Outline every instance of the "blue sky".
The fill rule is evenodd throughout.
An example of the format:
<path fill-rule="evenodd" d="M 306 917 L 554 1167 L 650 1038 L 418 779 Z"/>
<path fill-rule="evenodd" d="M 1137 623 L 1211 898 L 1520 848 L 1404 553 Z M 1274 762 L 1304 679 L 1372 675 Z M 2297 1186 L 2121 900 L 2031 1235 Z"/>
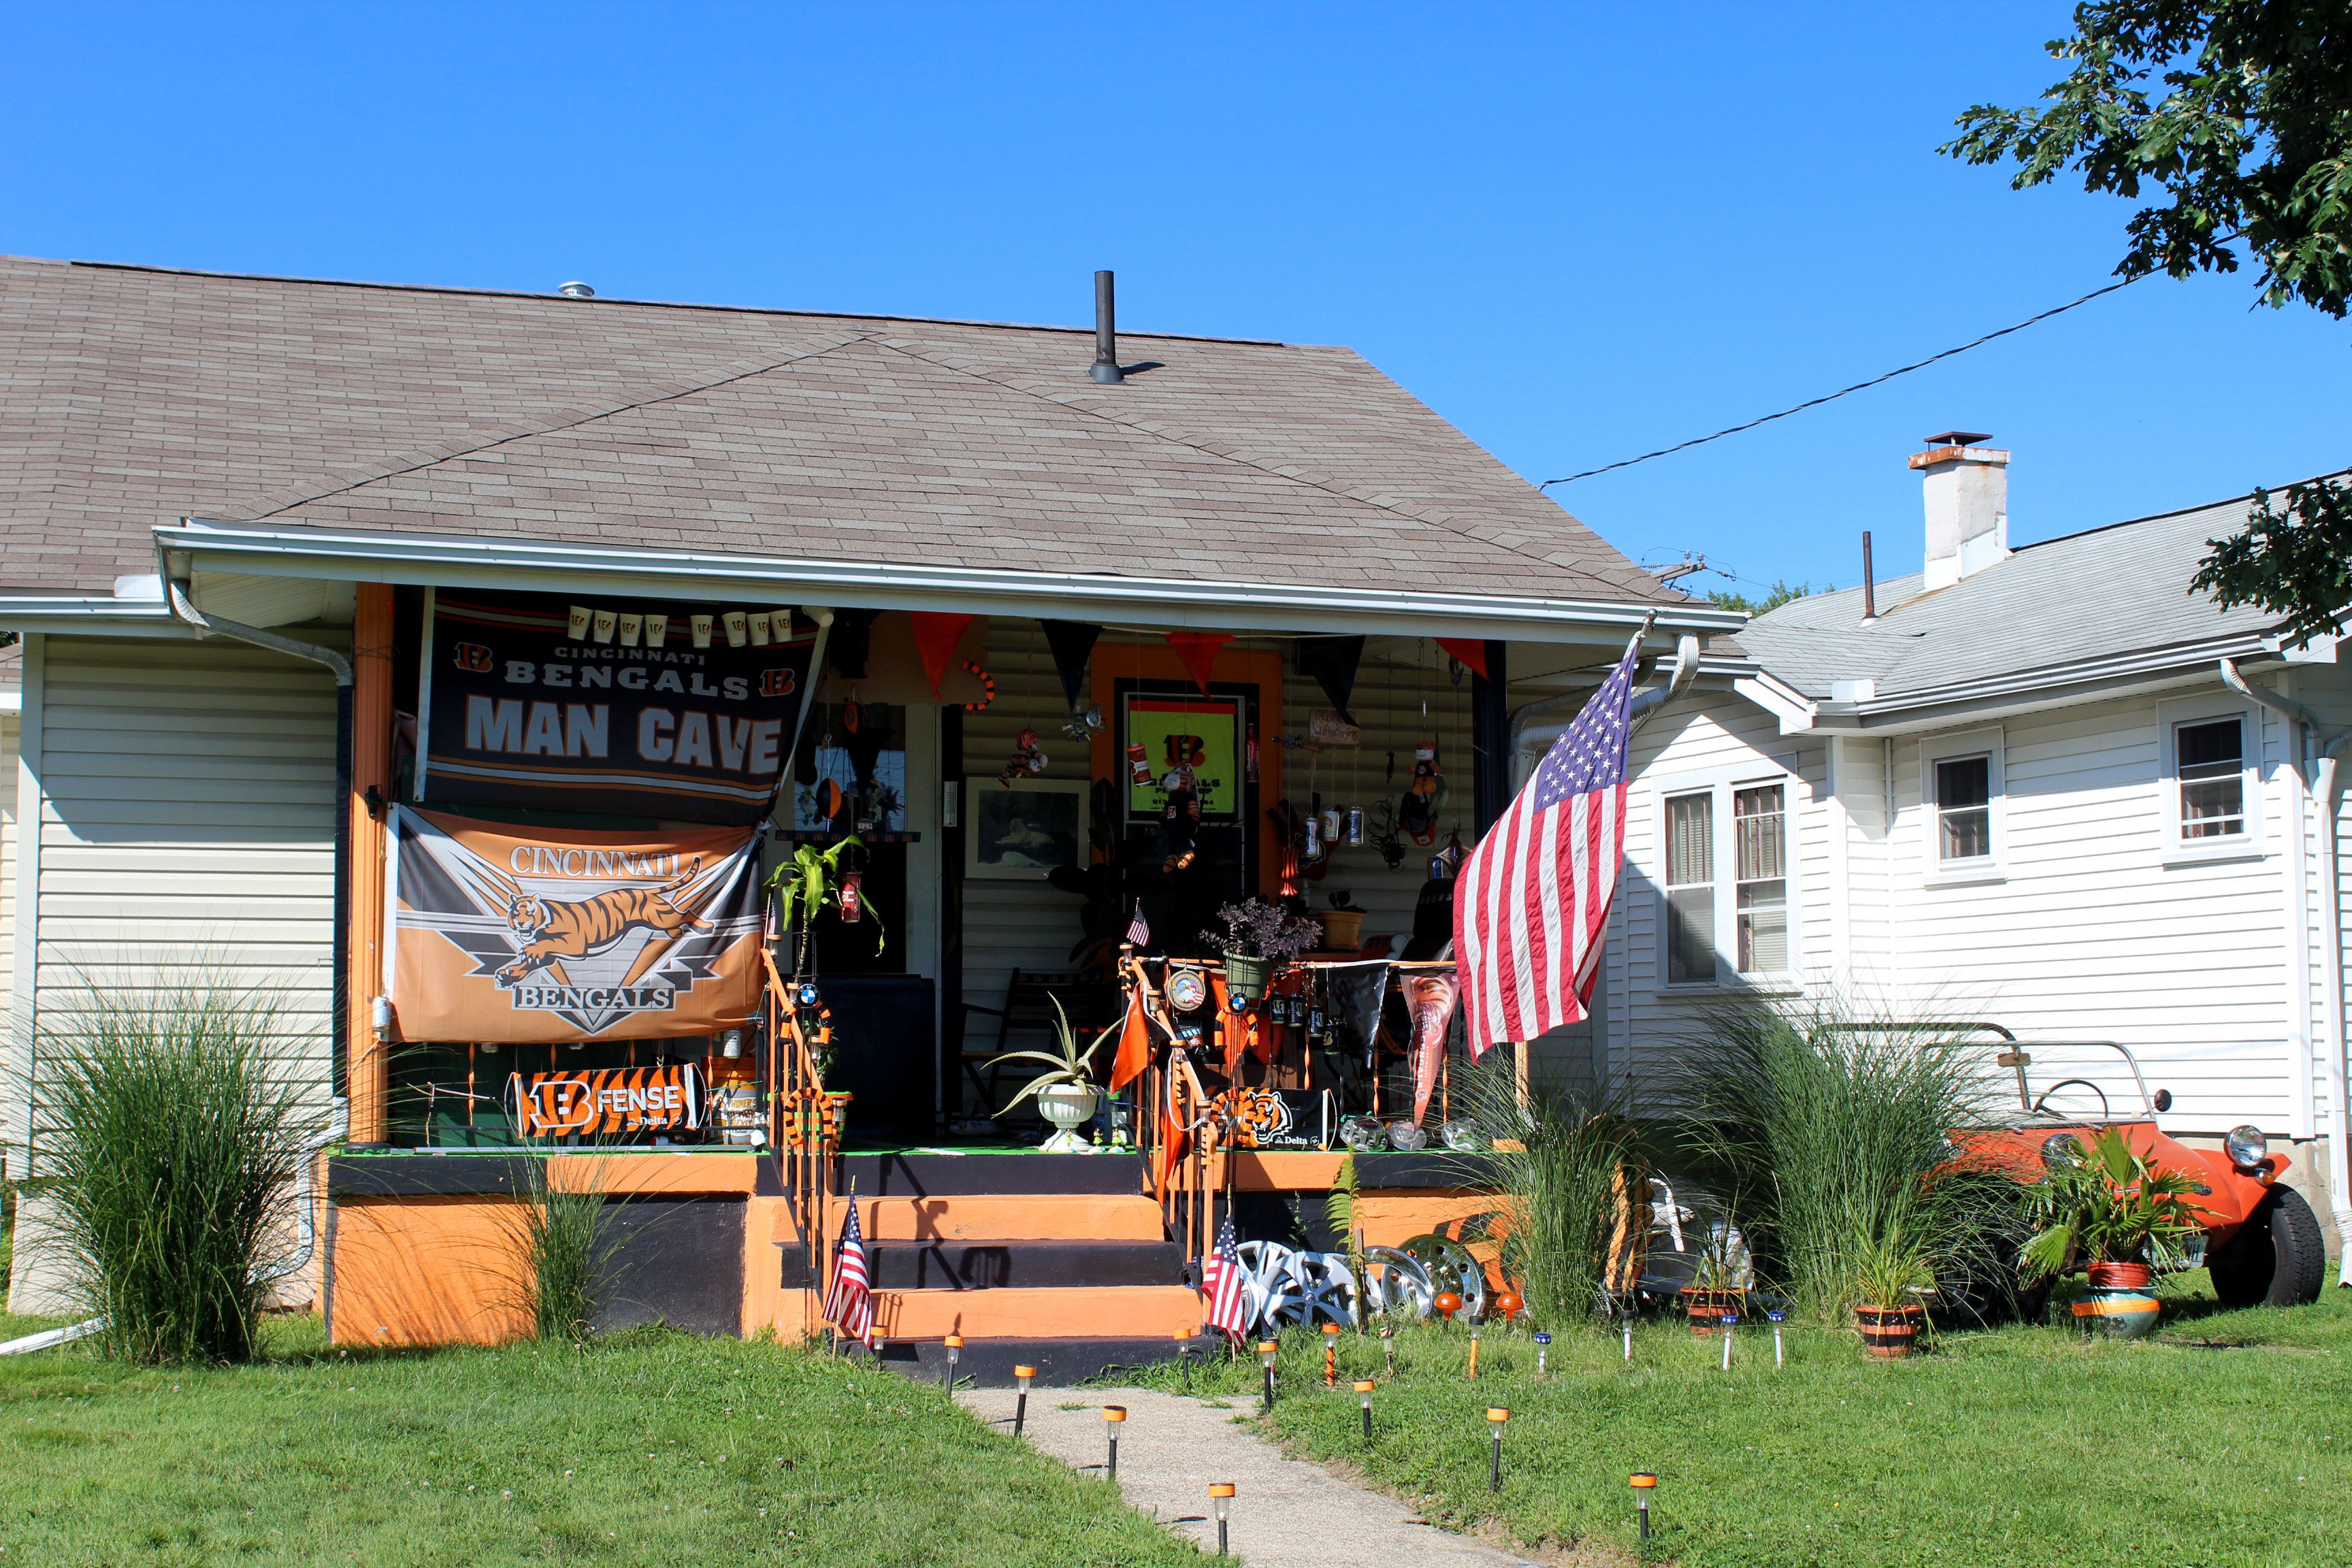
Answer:
<path fill-rule="evenodd" d="M 1526 476 L 1548 479 L 1754 416 L 2005 325 L 2105 281 L 2127 207 L 2071 190 L 2012 194 L 2003 175 L 1935 156 L 1956 111 L 1979 99 L 2026 101 L 2059 72 L 2039 46 L 2067 28 L 2063 5 L 1975 5 L 1959 14 L 1895 6 L 1238 7 L 1106 5 L 124 7 L 8 4 L 0 19 L 0 251 L 225 269 L 533 289 L 581 277 L 611 296 L 1067 323 L 1089 318 L 1091 268 L 1116 267 L 1129 327 L 1349 343 Z M 2243 277 L 2147 282 L 1969 355 L 1812 414 L 1553 493 L 1636 560 L 1698 552 L 1748 581 L 1854 582 L 1861 529 L 1874 530 L 1882 575 L 1916 568 L 1920 500 L 1902 458 L 1925 433 L 1962 425 L 2011 447 L 2012 540 L 2021 542 L 2344 466 L 2352 324 L 2254 307 Z"/>

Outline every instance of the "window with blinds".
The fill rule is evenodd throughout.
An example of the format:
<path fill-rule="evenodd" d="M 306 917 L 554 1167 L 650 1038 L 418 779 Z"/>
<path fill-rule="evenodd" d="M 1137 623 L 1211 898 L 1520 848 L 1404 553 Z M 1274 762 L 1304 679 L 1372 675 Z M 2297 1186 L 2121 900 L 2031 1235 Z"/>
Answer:
<path fill-rule="evenodd" d="M 1738 968 L 1741 973 L 1777 973 L 1789 969 L 1786 831 L 1783 786 L 1777 784 L 1735 789 L 1733 795 L 1733 820 L 1736 863 L 1734 868 Z"/>
<path fill-rule="evenodd" d="M 1989 859 L 1992 856 L 1990 767 L 1990 754 L 1937 760 L 1934 765 L 1938 863 L 1943 864 Z"/>
<path fill-rule="evenodd" d="M 1711 791 L 1670 797 L 1665 802 L 1666 958 L 1667 982 L 1676 984 L 1710 982 L 1716 976 L 1715 908 L 1714 798 Z"/>
<path fill-rule="evenodd" d="M 2234 718 L 2180 724 L 2175 730 L 2181 838 L 2193 840 L 2245 836 L 2248 830 L 2245 797 L 2242 721 Z"/>

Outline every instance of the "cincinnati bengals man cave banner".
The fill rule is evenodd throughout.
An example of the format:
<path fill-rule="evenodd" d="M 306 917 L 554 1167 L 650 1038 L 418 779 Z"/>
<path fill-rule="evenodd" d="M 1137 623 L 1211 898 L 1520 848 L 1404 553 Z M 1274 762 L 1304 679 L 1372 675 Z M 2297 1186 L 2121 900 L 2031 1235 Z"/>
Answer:
<path fill-rule="evenodd" d="M 427 596 L 420 681 L 421 722 L 415 797 L 425 804 L 512 805 L 748 826 L 766 816 L 788 760 L 814 649 L 814 627 L 784 609 L 754 610 L 681 604 L 583 605 L 546 595 L 435 589 Z"/>
<path fill-rule="evenodd" d="M 706 1034 L 742 1024 L 757 1008 L 761 989 L 757 829 L 683 830 L 656 837 L 626 833 L 524 829 L 399 807 L 394 814 L 386 967 L 401 1037 L 408 1040 L 538 1043 Z"/>

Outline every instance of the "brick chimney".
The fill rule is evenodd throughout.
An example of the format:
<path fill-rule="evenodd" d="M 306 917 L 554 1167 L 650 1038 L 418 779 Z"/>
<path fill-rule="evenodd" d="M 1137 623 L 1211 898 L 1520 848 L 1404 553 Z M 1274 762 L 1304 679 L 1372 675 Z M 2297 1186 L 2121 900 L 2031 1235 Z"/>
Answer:
<path fill-rule="evenodd" d="M 2009 555 L 2006 470 L 2011 452 L 1977 446 L 1990 438 L 1988 434 L 1952 430 L 1924 437 L 1927 450 L 1909 456 L 1908 467 L 1922 473 L 1926 519 L 1925 590 L 1931 591 L 1952 584 Z"/>

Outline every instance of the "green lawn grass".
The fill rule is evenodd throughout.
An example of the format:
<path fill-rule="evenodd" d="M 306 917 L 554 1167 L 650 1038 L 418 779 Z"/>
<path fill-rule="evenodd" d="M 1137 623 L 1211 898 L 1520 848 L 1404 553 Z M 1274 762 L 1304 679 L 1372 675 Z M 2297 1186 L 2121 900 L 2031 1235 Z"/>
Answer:
<path fill-rule="evenodd" d="M 1635 1552 L 1631 1471 L 1655 1471 L 1654 1557 L 1696 1568 L 1938 1564 L 2037 1568 L 2056 1564 L 2340 1565 L 2352 1557 L 2352 1294 L 2335 1290 L 2308 1309 L 2220 1312 L 2200 1290 L 2202 1274 L 2175 1281 L 2166 1325 L 2148 1343 L 2093 1343 L 2061 1327 L 1948 1335 L 1928 1353 L 1893 1364 L 1866 1362 L 1850 1332 L 1789 1330 L 1787 1367 L 1775 1370 L 1769 1328 L 1742 1329 L 1728 1374 L 1720 1369 L 1720 1344 L 1667 1321 L 1640 1327 L 1630 1366 L 1615 1332 L 1560 1331 L 1550 1347 L 1550 1375 L 1538 1381 L 1527 1331 L 1484 1331 L 1479 1379 L 1465 1378 L 1467 1331 L 1418 1326 L 1398 1336 L 1399 1376 L 1388 1379 L 1377 1339 L 1342 1334 L 1341 1389 L 1323 1390 L 1321 1335 L 1286 1336 L 1282 1397 L 1267 1426 L 1302 1456 L 1347 1461 L 1371 1481 L 1456 1527 L 1494 1521 L 1520 1541 Z M 1488 1405 L 1507 1406 L 1505 1488 L 1488 1494 Z M 1364 1446 L 1349 1379 L 1377 1379 L 1375 1442 Z M 1202 1390 L 1255 1391 L 1256 1360 L 1203 1373 Z"/>
<path fill-rule="evenodd" d="M 486 1568 L 507 1564 L 920 1564 L 1150 1565 L 1199 1561 L 1193 1550 L 1121 1505 L 1111 1484 L 1079 1476 L 956 1410 L 939 1389 L 794 1349 L 640 1331 L 583 1352 L 520 1347 L 348 1358 L 324 1350 L 313 1318 L 273 1324 L 269 1361 L 244 1368 L 136 1370 L 71 1350 L 0 1360 L 0 1565 L 367 1564 L 369 1568 Z"/>

